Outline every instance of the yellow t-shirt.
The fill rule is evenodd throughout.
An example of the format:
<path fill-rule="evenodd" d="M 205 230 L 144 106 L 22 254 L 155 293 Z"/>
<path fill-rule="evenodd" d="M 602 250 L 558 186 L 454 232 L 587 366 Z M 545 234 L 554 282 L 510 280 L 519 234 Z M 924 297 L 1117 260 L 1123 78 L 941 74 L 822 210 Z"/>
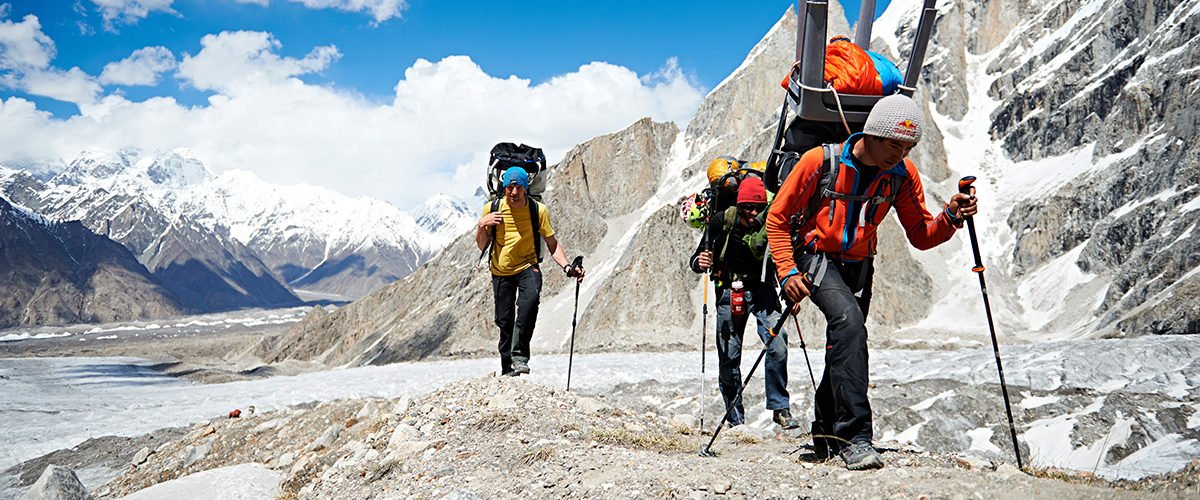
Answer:
<path fill-rule="evenodd" d="M 502 276 L 509 276 L 517 274 L 537 262 L 529 209 L 527 205 L 514 210 L 509 209 L 506 199 L 501 198 L 498 209 L 502 212 L 506 212 L 502 223 L 495 226 L 495 238 L 490 259 L 491 274 Z M 543 238 L 553 236 L 554 232 L 551 226 L 549 213 L 545 204 L 538 202 L 539 231 Z M 483 216 L 491 212 L 491 202 L 483 207 Z"/>

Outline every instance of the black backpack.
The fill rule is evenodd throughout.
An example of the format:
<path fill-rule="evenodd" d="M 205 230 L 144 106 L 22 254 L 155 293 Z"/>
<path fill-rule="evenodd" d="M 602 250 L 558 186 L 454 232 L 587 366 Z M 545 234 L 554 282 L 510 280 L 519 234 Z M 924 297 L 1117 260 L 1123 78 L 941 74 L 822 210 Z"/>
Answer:
<path fill-rule="evenodd" d="M 518 145 L 513 143 L 504 142 L 496 144 L 490 152 L 487 185 L 490 198 L 498 198 L 503 195 L 502 176 L 505 171 L 512 167 L 522 167 L 529 175 L 530 185 L 527 191 L 531 196 L 540 197 L 545 184 L 540 175 L 546 168 L 546 159 L 541 149 L 523 144 Z"/>
<path fill-rule="evenodd" d="M 767 190 L 773 193 L 777 192 L 802 154 L 811 149 L 825 144 L 842 143 L 849 138 L 850 133 L 843 127 L 838 124 L 805 120 L 795 117 L 784 132 L 782 148 L 770 152 L 763 179 Z M 852 131 L 861 131 L 863 124 L 852 124 Z"/>
<path fill-rule="evenodd" d="M 505 142 L 496 144 L 490 152 L 487 182 L 490 204 L 490 213 L 499 210 L 500 200 L 503 196 L 502 176 L 505 171 L 512 167 L 522 167 L 529 175 L 529 187 L 527 191 L 527 205 L 530 211 L 530 220 L 533 232 L 536 261 L 540 263 L 542 259 L 541 251 L 542 243 L 539 227 L 539 201 L 545 186 L 544 177 L 540 175 L 546 170 L 546 160 L 542 149 L 522 144 Z M 495 228 L 493 225 L 488 243 L 481 253 L 480 260 L 489 253 L 495 240 Z"/>

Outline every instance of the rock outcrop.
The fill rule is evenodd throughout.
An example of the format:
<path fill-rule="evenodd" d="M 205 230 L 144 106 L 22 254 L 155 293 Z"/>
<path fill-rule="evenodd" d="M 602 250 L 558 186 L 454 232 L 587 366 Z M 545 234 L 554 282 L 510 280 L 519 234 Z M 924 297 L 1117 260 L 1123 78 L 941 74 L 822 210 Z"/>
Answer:
<path fill-rule="evenodd" d="M 21 498 L 21 500 L 92 500 L 92 497 L 71 468 L 54 465 L 48 465 L 41 476 Z"/>

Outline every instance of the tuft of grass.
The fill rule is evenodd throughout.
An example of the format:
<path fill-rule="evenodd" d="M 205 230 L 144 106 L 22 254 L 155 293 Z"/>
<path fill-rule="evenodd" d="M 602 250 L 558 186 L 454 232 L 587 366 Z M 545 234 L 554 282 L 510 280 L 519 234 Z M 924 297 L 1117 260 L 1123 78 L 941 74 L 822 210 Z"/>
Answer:
<path fill-rule="evenodd" d="M 521 462 L 527 465 L 532 465 L 536 463 L 546 461 L 553 457 L 556 451 L 553 447 L 548 446 L 544 446 L 539 448 L 531 450 L 527 450 L 520 459 Z"/>
<path fill-rule="evenodd" d="M 1116 483 L 1087 472 L 1082 472 L 1070 471 L 1054 468 L 1038 468 L 1027 465 L 1024 470 L 1031 475 L 1039 478 L 1056 480 L 1072 484 L 1078 484 L 1097 485 L 1107 487 L 1117 487 Z"/>
<path fill-rule="evenodd" d="M 661 451 L 690 450 L 690 446 L 674 436 L 665 436 L 661 434 L 640 432 L 636 433 L 623 430 L 598 430 L 593 432 L 592 439 L 598 442 L 622 446 Z"/>
<path fill-rule="evenodd" d="M 696 434 L 697 430 L 691 426 L 685 425 L 677 422 L 672 424 L 673 429 L 676 433 L 681 435 L 690 436 Z"/>
<path fill-rule="evenodd" d="M 753 435 L 740 433 L 736 433 L 733 437 L 735 442 L 742 444 L 757 444 L 761 442 L 761 439 Z"/>
<path fill-rule="evenodd" d="M 520 421 L 514 414 L 496 411 L 482 416 L 476 426 L 481 430 L 496 432 L 502 432 L 512 427 Z"/>

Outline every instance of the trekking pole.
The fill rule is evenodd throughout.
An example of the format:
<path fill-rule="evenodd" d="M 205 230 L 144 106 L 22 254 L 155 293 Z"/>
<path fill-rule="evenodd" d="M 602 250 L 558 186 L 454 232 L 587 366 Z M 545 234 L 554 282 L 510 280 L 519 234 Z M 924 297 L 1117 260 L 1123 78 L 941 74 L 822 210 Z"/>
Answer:
<path fill-rule="evenodd" d="M 796 330 L 800 345 L 799 346 L 804 354 L 804 355 L 810 376 L 810 381 L 814 391 L 814 399 L 816 390 L 815 379 L 809 358 L 806 350 L 806 346 L 798 323 L 798 317 L 793 316 Z"/>
<path fill-rule="evenodd" d="M 728 420 L 733 409 L 741 400 L 744 389 L 749 382 L 757 368 L 771 347 L 779 332 L 787 318 L 792 312 L 794 308 L 794 304 L 788 303 L 779 319 L 769 333 L 770 338 L 757 358 L 745 380 L 741 385 L 734 399 L 728 405 L 723 418 L 714 431 L 712 437 L 706 446 L 700 448 L 699 455 L 703 457 L 715 457 L 716 455 L 712 452 L 711 447 L 724 425 Z"/>
<path fill-rule="evenodd" d="M 700 391 L 700 396 L 698 397 L 699 413 L 699 424 L 698 428 L 702 430 L 704 426 L 704 396 L 706 392 L 706 340 L 708 305 L 708 273 L 704 273 L 704 293 L 702 315 L 702 340 L 700 345 L 701 357 L 701 365 L 700 376 L 701 380 Z"/>
<path fill-rule="evenodd" d="M 807 352 L 805 342 L 802 335 L 798 321 L 798 316 L 793 315 L 793 318 L 801 349 L 804 355 L 810 376 L 810 380 L 814 391 L 814 398 L 816 390 L 815 379 Z M 759 281 L 766 281 L 767 261 L 770 255 L 768 243 L 768 250 L 765 254 L 763 260 L 763 270 Z M 781 294 L 784 292 L 781 281 L 779 284 Z M 776 273 L 776 278 L 778 283 L 779 278 Z"/>
<path fill-rule="evenodd" d="M 700 394 L 698 398 L 699 414 L 699 422 L 698 429 L 702 430 L 704 426 L 704 396 L 706 392 L 706 341 L 708 306 L 708 292 L 709 276 L 711 272 L 711 264 L 704 274 L 704 290 L 702 314 L 702 340 L 700 344 L 701 358 L 700 383 Z M 702 192 L 705 198 L 704 211 L 704 245 L 705 251 L 709 251 L 710 243 L 709 236 L 710 206 L 712 194 L 710 189 L 706 189 Z"/>
<path fill-rule="evenodd" d="M 578 306 L 578 300 L 580 285 L 580 281 L 576 279 L 575 295 L 574 310 L 572 320 L 572 328 L 569 352 L 569 361 L 567 381 L 565 390 L 569 391 L 573 361 L 573 350 L 576 327 L 576 321 Z M 567 274 L 568 277 L 578 277 L 578 269 L 582 267 L 584 257 L 580 255 L 575 258 L 571 265 L 571 269 Z"/>
<path fill-rule="evenodd" d="M 1012 440 L 1016 457 L 1018 468 L 1023 470 L 1022 462 L 1008 393 L 999 353 L 997 340 L 985 282 L 983 266 L 974 223 L 972 216 L 966 216 L 966 221 L 968 228 L 974 257 L 975 265 L 972 270 L 978 274 L 986 314 L 996 363 L 997 367 Z M 973 176 L 965 176 L 958 182 L 960 194 L 970 194 L 971 185 L 977 178 Z"/>

